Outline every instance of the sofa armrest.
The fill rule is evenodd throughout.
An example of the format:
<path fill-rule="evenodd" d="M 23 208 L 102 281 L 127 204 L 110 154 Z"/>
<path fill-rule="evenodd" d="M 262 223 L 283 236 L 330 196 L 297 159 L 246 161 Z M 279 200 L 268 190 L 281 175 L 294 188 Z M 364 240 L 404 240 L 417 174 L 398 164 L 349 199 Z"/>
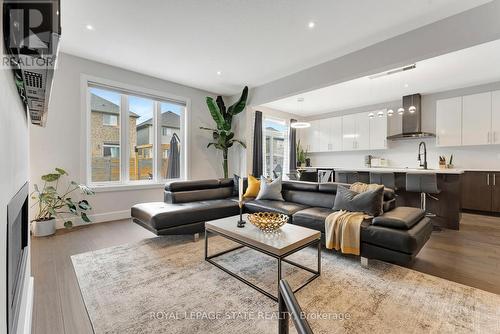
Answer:
<path fill-rule="evenodd" d="M 412 207 L 396 207 L 396 208 L 379 216 L 374 218 L 371 225 L 405 230 L 409 230 L 416 224 L 425 217 L 425 211 L 421 209 Z"/>

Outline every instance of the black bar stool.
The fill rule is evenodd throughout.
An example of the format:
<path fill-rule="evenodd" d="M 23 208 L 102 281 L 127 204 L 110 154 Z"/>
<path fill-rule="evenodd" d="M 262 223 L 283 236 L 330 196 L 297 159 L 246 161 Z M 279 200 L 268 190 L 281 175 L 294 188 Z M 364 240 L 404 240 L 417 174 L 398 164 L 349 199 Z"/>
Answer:
<path fill-rule="evenodd" d="M 438 194 L 442 191 L 437 187 L 437 175 L 434 173 L 430 174 L 418 173 L 406 173 L 406 191 L 411 192 L 419 192 L 421 196 L 421 202 L 420 206 L 422 210 L 426 211 L 426 217 L 435 217 L 436 215 L 432 213 L 427 212 L 426 209 L 427 196 L 435 200 L 440 200 L 430 194 Z"/>
<path fill-rule="evenodd" d="M 337 171 L 335 177 L 335 181 L 341 183 L 352 184 L 356 182 L 359 182 L 359 177 L 358 172 L 354 171 Z"/>
<path fill-rule="evenodd" d="M 370 183 L 374 184 L 372 183 L 383 185 L 387 188 L 392 188 L 390 189 L 396 190 L 395 179 L 395 174 L 391 172 L 370 172 Z"/>

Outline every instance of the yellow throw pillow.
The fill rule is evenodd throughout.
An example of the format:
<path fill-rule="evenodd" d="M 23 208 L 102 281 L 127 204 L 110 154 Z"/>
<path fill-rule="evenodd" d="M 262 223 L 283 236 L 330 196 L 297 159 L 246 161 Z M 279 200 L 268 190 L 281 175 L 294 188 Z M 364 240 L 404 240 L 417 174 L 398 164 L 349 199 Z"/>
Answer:
<path fill-rule="evenodd" d="M 245 198 L 252 197 L 257 197 L 258 194 L 260 190 L 260 180 L 251 175 L 248 175 L 248 186 L 246 191 L 243 197 Z"/>

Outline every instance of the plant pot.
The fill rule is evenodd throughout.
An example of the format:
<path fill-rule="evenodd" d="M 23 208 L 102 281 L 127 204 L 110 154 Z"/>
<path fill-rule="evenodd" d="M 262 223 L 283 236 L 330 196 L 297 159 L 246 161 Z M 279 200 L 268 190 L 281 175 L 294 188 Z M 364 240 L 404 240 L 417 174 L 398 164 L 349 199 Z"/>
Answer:
<path fill-rule="evenodd" d="M 301 162 L 297 162 L 297 167 L 301 167 L 302 165 L 302 163 Z"/>
<path fill-rule="evenodd" d="M 56 220 L 57 219 L 53 218 L 52 219 L 37 221 L 33 221 L 32 224 L 32 234 L 33 236 L 40 237 L 47 236 L 55 234 L 56 230 Z"/>
<path fill-rule="evenodd" d="M 306 167 L 311 167 L 311 162 L 310 158 L 306 158 Z"/>

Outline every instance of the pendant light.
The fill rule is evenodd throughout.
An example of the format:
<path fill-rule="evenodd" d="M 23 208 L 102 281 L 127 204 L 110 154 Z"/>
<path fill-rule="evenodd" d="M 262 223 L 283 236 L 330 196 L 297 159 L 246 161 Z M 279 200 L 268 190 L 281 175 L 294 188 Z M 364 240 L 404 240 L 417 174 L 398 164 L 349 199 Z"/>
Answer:
<path fill-rule="evenodd" d="M 387 112 L 387 116 L 392 117 L 394 113 L 393 109 L 389 109 Z"/>
<path fill-rule="evenodd" d="M 378 110 L 377 116 L 379 117 L 383 117 L 384 115 L 384 113 L 381 109 L 379 112 Z"/>
<path fill-rule="evenodd" d="M 372 112 L 371 111 L 368 115 L 369 118 L 374 118 L 375 116 L 376 115 Z"/>
<path fill-rule="evenodd" d="M 290 125 L 291 127 L 296 129 L 307 128 L 311 126 L 311 124 L 307 122 L 292 122 Z M 303 107 L 304 99 L 303 97 L 299 97 L 298 99 L 297 97 L 297 102 L 300 107 L 298 108 L 300 111 L 302 116 L 303 112 Z"/>

